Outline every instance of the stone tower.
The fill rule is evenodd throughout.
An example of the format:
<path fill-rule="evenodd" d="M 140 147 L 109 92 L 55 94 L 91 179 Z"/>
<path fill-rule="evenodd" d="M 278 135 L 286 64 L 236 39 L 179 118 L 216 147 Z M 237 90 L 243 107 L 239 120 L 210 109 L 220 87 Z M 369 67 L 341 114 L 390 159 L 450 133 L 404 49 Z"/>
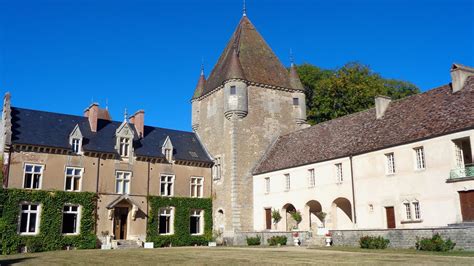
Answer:
<path fill-rule="evenodd" d="M 279 135 L 291 132 L 306 126 L 306 114 L 304 89 L 292 63 L 289 72 L 282 64 L 248 18 L 244 14 L 231 38 L 207 80 L 202 70 L 192 101 L 192 128 L 198 135 L 215 162 L 213 170 L 213 184 L 214 228 L 223 232 L 225 237 L 233 237 L 235 232 L 253 230 L 253 208 L 252 171 L 269 147 Z"/>

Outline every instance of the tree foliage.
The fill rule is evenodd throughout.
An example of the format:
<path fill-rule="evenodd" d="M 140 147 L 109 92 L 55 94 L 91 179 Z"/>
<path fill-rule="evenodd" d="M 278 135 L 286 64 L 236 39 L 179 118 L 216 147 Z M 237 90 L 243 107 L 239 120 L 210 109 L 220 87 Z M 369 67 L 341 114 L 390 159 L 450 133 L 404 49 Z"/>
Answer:
<path fill-rule="evenodd" d="M 404 81 L 392 79 L 385 79 L 373 71 L 367 66 L 356 62 L 352 62 L 334 70 L 326 70 L 310 64 L 304 64 L 296 67 L 301 80 L 306 89 L 307 109 L 307 116 L 309 124 L 315 124 L 370 108 L 374 106 L 374 98 L 378 95 L 384 95 L 396 99 L 419 93 L 419 89 L 414 84 Z"/>

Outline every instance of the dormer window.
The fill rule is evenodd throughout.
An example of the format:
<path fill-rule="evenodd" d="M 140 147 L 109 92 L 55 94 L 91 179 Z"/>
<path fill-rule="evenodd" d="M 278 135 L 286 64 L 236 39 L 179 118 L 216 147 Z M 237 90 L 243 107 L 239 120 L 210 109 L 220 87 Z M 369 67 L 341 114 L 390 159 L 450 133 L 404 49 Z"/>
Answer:
<path fill-rule="evenodd" d="M 81 140 L 77 138 L 73 138 L 72 141 L 72 148 L 74 153 L 79 153 L 80 151 L 80 144 Z"/>
<path fill-rule="evenodd" d="M 170 138 L 171 137 L 167 136 L 161 148 L 162 148 L 162 153 L 165 157 L 166 161 L 169 163 L 173 163 L 173 153 L 174 149 Z"/>
<path fill-rule="evenodd" d="M 120 146 L 119 153 L 121 157 L 128 157 L 129 155 L 130 140 L 129 138 L 121 137 L 120 140 Z"/>
<path fill-rule="evenodd" d="M 165 149 L 165 156 L 166 160 L 170 162 L 172 159 L 172 150 L 170 149 Z"/>

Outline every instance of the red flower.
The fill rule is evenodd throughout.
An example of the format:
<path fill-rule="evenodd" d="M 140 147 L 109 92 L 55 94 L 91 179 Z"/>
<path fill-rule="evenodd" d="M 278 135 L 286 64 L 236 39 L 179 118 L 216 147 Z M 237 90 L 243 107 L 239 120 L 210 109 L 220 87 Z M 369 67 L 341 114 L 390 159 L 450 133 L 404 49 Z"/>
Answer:
<path fill-rule="evenodd" d="M 329 232 L 324 235 L 328 237 L 332 236 L 330 232 Z"/>
<path fill-rule="evenodd" d="M 298 231 L 297 233 L 296 231 L 294 234 L 293 232 L 293 237 L 298 237 L 299 235 Z"/>

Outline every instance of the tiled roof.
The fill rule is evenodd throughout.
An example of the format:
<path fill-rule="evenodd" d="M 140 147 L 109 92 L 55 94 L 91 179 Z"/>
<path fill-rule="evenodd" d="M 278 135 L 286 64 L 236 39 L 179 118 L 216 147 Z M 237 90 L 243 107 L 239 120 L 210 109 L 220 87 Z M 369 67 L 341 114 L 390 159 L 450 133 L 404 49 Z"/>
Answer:
<path fill-rule="evenodd" d="M 255 174 L 259 174 L 348 156 L 355 155 L 434 137 L 474 128 L 474 77 L 470 77 L 462 90 L 452 94 L 451 85 L 447 85 L 416 95 L 399 100 L 391 102 L 383 117 L 376 120 L 375 108 L 342 117 L 282 136 L 274 144 L 254 171 Z"/>
<path fill-rule="evenodd" d="M 232 36 L 209 76 L 203 90 L 202 94 L 198 96 L 194 95 L 194 98 L 207 94 L 216 88 L 222 85 L 225 80 L 228 79 L 229 72 L 236 69 L 233 58 L 233 50 L 237 49 L 238 57 L 243 73 L 236 73 L 243 77 L 248 81 L 292 89 L 301 89 L 299 88 L 293 88 L 291 85 L 288 71 L 282 64 L 248 18 L 249 17 L 243 16 Z M 236 75 L 235 72 L 229 75 Z"/>
<path fill-rule="evenodd" d="M 55 113 L 12 107 L 12 144 L 24 144 L 60 148 L 70 149 L 69 136 L 77 124 L 78 125 L 84 138 L 83 143 L 83 150 L 93 152 L 112 153 L 116 154 L 115 145 L 115 132 L 122 122 L 110 121 L 99 119 L 97 132 L 91 132 L 87 116 L 85 117 Z M 144 138 L 134 140 L 134 147 L 135 155 L 140 156 L 164 158 L 161 147 L 167 136 L 169 136 L 175 150 L 174 159 L 179 160 L 206 162 L 212 162 L 208 156 L 202 145 L 194 133 L 169 129 L 148 126 L 144 126 Z"/>

